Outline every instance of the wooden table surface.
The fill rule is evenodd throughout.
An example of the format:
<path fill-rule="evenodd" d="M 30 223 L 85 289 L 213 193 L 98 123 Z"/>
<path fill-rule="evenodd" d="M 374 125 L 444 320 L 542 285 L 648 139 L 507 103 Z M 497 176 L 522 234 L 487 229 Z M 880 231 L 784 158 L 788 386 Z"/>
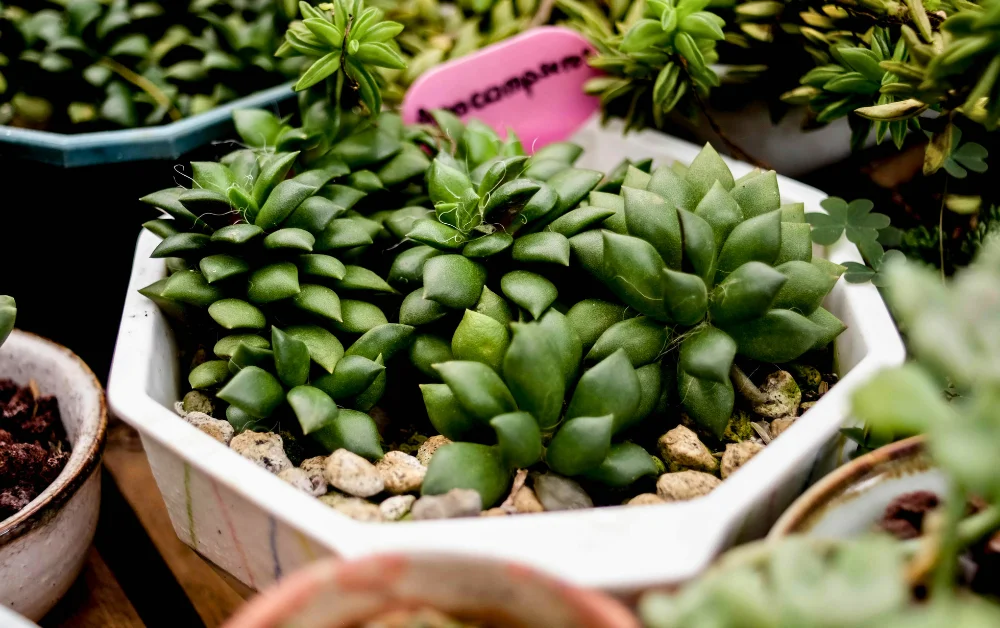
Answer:
<path fill-rule="evenodd" d="M 177 538 L 136 432 L 125 424 L 115 421 L 110 425 L 102 479 L 102 499 L 98 529 L 82 573 L 68 593 L 40 623 L 42 627 L 89 628 L 121 628 L 167 626 L 177 628 L 218 627 L 239 608 L 253 591 L 217 570 Z"/>

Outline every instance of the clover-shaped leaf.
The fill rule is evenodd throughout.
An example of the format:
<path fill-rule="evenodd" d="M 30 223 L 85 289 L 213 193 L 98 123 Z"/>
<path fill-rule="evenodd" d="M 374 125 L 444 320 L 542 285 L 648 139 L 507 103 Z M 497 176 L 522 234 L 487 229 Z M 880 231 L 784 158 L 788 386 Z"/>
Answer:
<path fill-rule="evenodd" d="M 885 287 L 887 283 L 887 275 L 885 271 L 893 264 L 904 259 L 905 255 L 901 251 L 895 250 L 889 250 L 871 261 L 872 267 L 856 262 L 844 262 L 843 264 L 847 269 L 843 278 L 848 282 L 857 284 L 869 281 L 877 287 Z M 880 249 L 882 247 L 876 244 Z"/>
<path fill-rule="evenodd" d="M 845 232 L 849 241 L 860 246 L 864 243 L 877 241 L 878 230 L 889 226 L 890 222 L 889 217 L 880 213 L 871 213 L 874 205 L 869 199 L 859 199 L 849 202 L 839 197 L 829 197 L 821 202 L 821 206 L 827 210 L 828 214 L 810 213 L 805 216 L 812 228 L 812 240 L 818 244 L 832 246 Z"/>

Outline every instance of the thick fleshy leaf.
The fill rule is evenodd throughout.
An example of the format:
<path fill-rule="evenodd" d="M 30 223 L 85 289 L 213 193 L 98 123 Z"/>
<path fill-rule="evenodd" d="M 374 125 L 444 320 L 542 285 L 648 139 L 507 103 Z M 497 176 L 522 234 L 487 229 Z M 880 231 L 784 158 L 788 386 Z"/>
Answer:
<path fill-rule="evenodd" d="M 587 299 L 579 302 L 571 307 L 566 316 L 569 323 L 581 340 L 584 349 L 590 349 L 602 334 L 613 325 L 624 320 L 629 317 L 625 306 L 596 299 Z"/>
<path fill-rule="evenodd" d="M 384 225 L 396 239 L 402 240 L 406 238 L 408 233 L 412 230 L 414 224 L 419 220 L 432 218 L 433 212 L 422 207 L 416 206 L 411 206 L 396 210 L 391 212 L 385 220 Z"/>
<path fill-rule="evenodd" d="M 375 305 L 367 302 L 347 299 L 342 299 L 340 303 L 342 320 L 333 322 L 334 328 L 343 332 L 363 334 L 377 327 L 388 323 L 384 313 Z"/>
<path fill-rule="evenodd" d="M 182 204 L 179 197 L 188 190 L 181 188 L 175 187 L 161 190 L 145 196 L 138 200 L 144 203 L 162 210 L 178 221 L 179 225 L 184 225 L 185 227 L 196 226 L 204 227 L 205 223 Z"/>
<path fill-rule="evenodd" d="M 715 327 L 705 326 L 685 338 L 681 345 L 678 360 L 678 370 L 699 379 L 722 383 L 728 381 L 731 367 L 737 349 L 735 341 L 726 333 Z"/>
<path fill-rule="evenodd" d="M 553 283 L 541 275 L 527 271 L 510 271 L 501 278 L 501 290 L 512 301 L 529 312 L 536 320 L 554 302 L 558 295 L 558 291 Z"/>
<path fill-rule="evenodd" d="M 558 233 L 568 238 L 580 232 L 598 224 L 615 215 L 615 210 L 600 207 L 586 206 L 572 210 L 551 223 L 548 228 L 552 232 Z"/>
<path fill-rule="evenodd" d="M 270 194 L 254 220 L 255 225 L 264 229 L 271 229 L 282 223 L 302 202 L 317 191 L 315 187 L 306 185 L 293 180 L 286 180 L 277 184 Z"/>
<path fill-rule="evenodd" d="M 713 290 L 710 308 L 710 315 L 713 322 L 720 325 L 730 325 L 762 316 L 770 308 L 777 294 L 787 280 L 786 276 L 772 267 L 761 262 L 748 262 L 731 273 Z"/>
<path fill-rule="evenodd" d="M 666 203 L 663 198 L 651 192 L 623 186 L 622 193 L 624 200 L 624 210 L 627 227 L 630 234 L 643 239 L 652 244 L 665 264 L 670 268 L 676 270 L 680 270 L 683 253 L 681 230 L 677 210 Z"/>
<path fill-rule="evenodd" d="M 250 276 L 248 283 L 247 295 L 250 301 L 257 303 L 268 303 L 288 298 L 299 294 L 300 290 L 297 267 L 292 262 L 279 262 L 256 269 Z"/>
<path fill-rule="evenodd" d="M 330 332 L 322 327 L 310 325 L 289 326 L 284 330 L 286 334 L 305 343 L 311 360 L 319 365 L 328 373 L 332 373 L 344 354 L 342 343 Z"/>
<path fill-rule="evenodd" d="M 461 321 L 455 330 L 452 340 L 451 350 L 455 359 L 481 362 L 500 372 L 503 359 L 509 343 L 509 337 L 506 327 L 489 316 L 470 310 L 466 310 Z"/>
<path fill-rule="evenodd" d="M 266 349 L 270 348 L 270 344 L 268 340 L 261 336 L 253 334 L 233 334 L 222 338 L 213 346 L 213 352 L 217 357 L 228 359 L 232 357 L 241 344 L 245 344 L 262 349 Z"/>
<path fill-rule="evenodd" d="M 452 391 L 446 384 L 421 384 L 420 387 L 428 417 L 435 430 L 449 439 L 459 441 L 472 439 L 485 432 L 484 423 L 464 410 Z"/>
<path fill-rule="evenodd" d="M 333 400 L 321 390 L 311 386 L 300 385 L 291 389 L 287 394 L 287 400 L 297 418 L 303 434 L 309 435 L 332 423 L 338 415 L 339 409 Z"/>
<path fill-rule="evenodd" d="M 368 388 L 385 369 L 384 365 L 376 360 L 372 360 L 361 356 L 344 356 L 338 363 L 332 374 L 326 374 L 314 380 L 312 384 L 334 399 L 342 399 L 356 395 Z"/>
<path fill-rule="evenodd" d="M 713 185 L 718 181 L 726 191 L 734 189 L 735 182 L 731 172 L 723 160 L 710 144 L 706 144 L 690 165 L 684 179 L 697 191 L 703 195 L 707 194 Z"/>
<path fill-rule="evenodd" d="M 666 302 L 671 318 L 676 322 L 685 326 L 690 326 L 694 325 L 703 319 L 707 311 L 708 303 L 708 293 L 704 281 L 697 275 L 664 269 Z"/>
<path fill-rule="evenodd" d="M 512 251 L 512 259 L 523 262 L 540 262 L 557 264 L 569 267 L 570 245 L 568 240 L 564 235 L 550 231 L 546 231 L 525 235 L 517 239 L 514 243 Z"/>
<path fill-rule="evenodd" d="M 394 258 L 388 274 L 388 281 L 400 285 L 420 285 L 423 281 L 423 268 L 426 261 L 431 258 L 442 254 L 441 251 L 429 246 L 421 245 L 405 250 Z"/>
<path fill-rule="evenodd" d="M 624 349 L 620 349 L 582 374 L 566 411 L 567 419 L 584 416 L 599 416 L 610 415 L 614 417 L 614 432 L 618 431 L 629 424 L 638 406 L 640 399 L 640 391 L 638 379 Z"/>
<path fill-rule="evenodd" d="M 267 421 L 251 416 L 234 405 L 229 405 L 226 409 L 226 419 L 232 426 L 237 434 L 241 433 L 248 430 L 258 430 Z"/>
<path fill-rule="evenodd" d="M 565 393 L 565 380 L 559 355 L 556 349 L 547 341 L 546 332 L 539 323 L 515 324 L 512 340 L 503 361 L 504 379 L 520 410 L 525 411 L 534 416 L 541 428 L 547 430 L 558 424 L 562 410 Z"/>
<path fill-rule="evenodd" d="M 781 363 L 795 359 L 813 347 L 823 336 L 823 331 L 819 326 L 800 314 L 788 310 L 772 309 L 759 318 L 727 327 L 726 330 L 737 343 L 739 354 L 763 362 Z"/>
<path fill-rule="evenodd" d="M 409 350 L 410 363 L 426 376 L 434 381 L 439 381 L 440 377 L 432 365 L 452 360 L 454 357 L 451 352 L 450 341 L 432 334 L 420 334 L 415 336 Z"/>
<path fill-rule="evenodd" d="M 540 188 L 540 184 L 524 178 L 506 182 L 491 192 L 483 199 L 482 212 L 484 216 L 490 216 L 498 210 L 515 207 L 522 204 L 537 192 Z"/>
<path fill-rule="evenodd" d="M 255 225 L 245 224 L 237 224 L 223 227 L 215 231 L 211 237 L 211 242 L 223 242 L 236 245 L 242 245 L 264 234 L 263 230 Z"/>
<path fill-rule="evenodd" d="M 354 291 L 395 292 L 391 286 L 387 283 L 377 274 L 372 271 L 360 266 L 350 265 L 345 266 L 345 274 L 343 278 L 334 282 L 333 287 L 339 290 Z"/>
<path fill-rule="evenodd" d="M 348 348 L 346 355 L 359 355 L 374 360 L 380 354 L 388 361 L 398 352 L 407 347 L 414 332 L 414 328 L 404 324 L 384 324 L 372 328 L 365 333 Z"/>
<path fill-rule="evenodd" d="M 513 318 L 509 305 L 505 299 L 492 291 L 488 286 L 484 286 L 483 290 L 474 310 L 480 313 L 487 315 L 505 326 L 510 324 Z"/>
<path fill-rule="evenodd" d="M 193 369 L 188 376 L 188 382 L 193 389 L 204 389 L 216 387 L 222 384 L 229 378 L 230 374 L 228 367 L 228 362 L 223 360 L 210 360 L 201 364 Z"/>
<path fill-rule="evenodd" d="M 310 358 L 308 349 L 305 343 L 287 334 L 276 327 L 272 325 L 272 343 L 275 365 L 278 376 L 287 387 L 291 388 L 305 384 L 308 379 L 310 364 Z"/>
<path fill-rule="evenodd" d="M 412 326 L 419 326 L 426 325 L 442 318 L 448 314 L 448 308 L 438 302 L 423 298 L 423 288 L 418 288 L 404 298 L 400 308 L 399 319 L 400 323 Z"/>
<path fill-rule="evenodd" d="M 324 251 L 336 249 L 350 248 L 369 245 L 374 241 L 364 220 L 356 218 L 336 218 L 330 221 L 323 233 L 318 236 L 314 249 L 318 251 Z"/>
<path fill-rule="evenodd" d="M 465 190 L 472 188 L 472 182 L 461 168 L 449 155 L 445 153 L 434 159 L 427 172 L 428 194 L 435 205 L 443 203 L 455 203 L 460 200 Z"/>
<path fill-rule="evenodd" d="M 298 294 L 293 297 L 293 304 L 299 309 L 331 321 L 340 322 L 344 321 L 343 302 L 335 292 L 329 288 L 314 284 L 303 284 Z"/>
<path fill-rule="evenodd" d="M 442 250 L 456 250 L 465 246 L 467 238 L 461 231 L 433 219 L 422 219 L 414 222 L 412 227 L 406 237 L 420 243 Z"/>
<path fill-rule="evenodd" d="M 655 362 L 635 369 L 640 386 L 640 403 L 634 415 L 634 422 L 637 423 L 650 414 L 656 407 L 662 395 L 664 383 L 663 372 L 663 362 Z"/>
<path fill-rule="evenodd" d="M 507 386 L 496 372 L 488 366 L 478 362 L 457 360 L 435 365 L 442 379 L 452 390 L 459 402 L 466 411 L 481 421 L 488 421 L 494 416 L 518 410 L 515 400 Z"/>
<path fill-rule="evenodd" d="M 781 287 L 772 304 L 772 308 L 788 309 L 807 316 L 820 306 L 823 299 L 830 291 L 838 279 L 830 275 L 811 263 L 803 261 L 791 261 L 777 266 L 776 270 L 786 276 L 787 280 Z"/>
<path fill-rule="evenodd" d="M 670 317 L 666 302 L 666 285 L 665 264 L 653 246 L 643 239 L 604 231 L 602 235 L 605 266 L 604 274 L 608 279 L 609 285 L 624 302 L 644 314 L 660 320 L 669 320 Z"/>
<path fill-rule="evenodd" d="M 720 280 L 740 266 L 750 261 L 757 261 L 772 265 L 779 255 L 781 243 L 780 211 L 776 210 L 747 220 L 735 227 L 723 245 L 718 261 L 718 276 Z"/>
<path fill-rule="evenodd" d="M 537 231 L 541 229 L 579 204 L 587 195 L 603 178 L 603 173 L 597 171 L 573 168 L 568 168 L 557 173 L 546 181 L 546 188 L 553 190 L 558 195 L 558 200 L 553 208 L 538 219 L 530 228 Z"/>
<path fill-rule="evenodd" d="M 424 174 L 431 162 L 424 152 L 416 146 L 407 142 L 399 152 L 377 171 L 378 179 L 386 186 L 395 186 L 403 183 L 419 175 Z"/>
<path fill-rule="evenodd" d="M 542 440 L 539 426 L 532 415 L 526 412 L 515 412 L 497 416 L 490 420 L 490 424 L 496 432 L 499 448 L 504 461 L 509 468 L 526 468 L 538 462 L 542 456 Z"/>
<path fill-rule="evenodd" d="M 179 257 L 183 257 L 201 252 L 208 247 L 210 240 L 210 236 L 203 234 L 182 232 L 169 236 L 159 243 L 150 255 L 151 258 Z"/>
<path fill-rule="evenodd" d="M 641 446 L 631 443 L 622 443 L 612 445 L 606 458 L 597 468 L 584 474 L 587 478 L 612 487 L 624 487 L 630 485 L 643 476 L 659 474 L 659 469 L 651 456 Z"/>
<path fill-rule="evenodd" d="M 341 408 L 333 420 L 311 435 L 312 439 L 328 452 L 343 448 L 370 460 L 376 460 L 384 456 L 377 427 L 373 419 L 367 413 Z"/>
<path fill-rule="evenodd" d="M 315 243 L 315 238 L 310 232 L 303 229 L 295 228 L 282 228 L 266 236 L 263 242 L 265 249 L 276 250 L 296 250 L 306 252 L 311 252 Z"/>
<path fill-rule="evenodd" d="M 456 442 L 444 445 L 436 451 L 428 467 L 421 489 L 422 495 L 434 495 L 446 493 L 455 488 L 462 488 L 475 490 L 481 495 L 483 508 L 490 508 L 506 494 L 510 483 L 510 471 L 503 461 L 499 448 L 480 444 Z"/>
<path fill-rule="evenodd" d="M 478 258 L 486 258 L 506 250 L 514 244 L 514 240 L 512 236 L 506 233 L 498 231 L 494 233 L 470 240 L 462 249 L 462 253 L 465 257 Z"/>
<path fill-rule="evenodd" d="M 424 267 L 424 276 L 423 297 L 454 309 L 469 309 L 474 307 L 479 300 L 486 277 L 486 270 L 480 265 L 460 255 L 443 255 L 426 260 Z"/>
<path fill-rule="evenodd" d="M 697 378 L 679 369 L 677 383 L 679 396 L 688 415 L 698 424 L 706 428 L 718 438 L 722 437 L 731 417 L 735 400 L 734 390 L 730 381 L 718 382 Z"/>
<path fill-rule="evenodd" d="M 776 171 L 770 171 L 762 172 L 747 178 L 742 178 L 732 189 L 731 194 L 743 211 L 744 215 L 748 219 L 777 209 L 781 206 Z"/>
<path fill-rule="evenodd" d="M 708 289 L 714 284 L 715 273 L 716 253 L 717 249 L 713 230 L 710 224 L 702 218 L 695 214 L 681 209 L 679 215 L 682 230 L 684 251 L 686 259 L 694 273 L 702 279 Z"/>
<path fill-rule="evenodd" d="M 302 274 L 329 279 L 338 280 L 343 278 L 347 271 L 345 265 L 340 261 L 332 256 L 320 254 L 306 254 L 299 256 L 298 268 Z"/>
<path fill-rule="evenodd" d="M 567 387 L 571 386 L 576 380 L 583 355 L 583 347 L 579 337 L 570 325 L 566 316 L 557 310 L 550 308 L 542 317 L 539 322 L 546 335 L 546 340 L 555 349 L 559 356 Z"/>
<path fill-rule="evenodd" d="M 267 418 L 285 401 L 285 391 L 278 379 L 266 371 L 256 366 L 247 366 L 239 371 L 218 393 L 218 397 L 231 404 L 236 406 L 246 413 L 256 418 Z"/>
<path fill-rule="evenodd" d="M 237 299 L 223 299 L 213 303 L 208 309 L 209 314 L 215 322 L 226 329 L 263 329 L 266 324 L 265 316 L 258 308 L 245 301 Z"/>
<path fill-rule="evenodd" d="M 582 232 L 570 238 L 571 251 L 576 265 L 584 269 L 594 277 L 604 281 L 608 281 L 605 268 L 603 231 L 594 229 Z"/>
<path fill-rule="evenodd" d="M 697 190 L 682 177 L 667 166 L 660 166 L 652 172 L 649 182 L 645 189 L 660 196 L 666 200 L 670 206 L 690 211 L 694 211 L 704 193 Z"/>
<path fill-rule="evenodd" d="M 233 374 L 246 367 L 251 366 L 256 366 L 273 373 L 275 371 L 274 356 L 274 352 L 268 349 L 264 349 L 245 344 L 240 344 L 235 350 L 228 364 L 229 371 Z"/>
<path fill-rule="evenodd" d="M 588 361 L 601 361 L 620 349 L 624 350 L 632 365 L 638 367 L 651 363 L 667 351 L 669 335 L 664 325 L 646 317 L 638 317 L 619 321 L 610 326 L 596 341 L 586 357 Z"/>
<path fill-rule="evenodd" d="M 806 223 L 792 223 L 782 221 L 781 226 L 781 247 L 777 258 L 774 263 L 778 265 L 794 260 L 810 262 L 812 258 L 811 226 Z"/>
<path fill-rule="evenodd" d="M 825 347 L 830 343 L 846 329 L 844 323 L 826 309 L 819 307 L 808 316 L 808 317 L 820 330 L 812 349 L 821 349 Z"/>
<path fill-rule="evenodd" d="M 207 307 L 224 296 L 219 288 L 209 285 L 202 273 L 194 270 L 176 272 L 169 277 L 161 292 L 161 297 L 201 307 Z"/>
<path fill-rule="evenodd" d="M 264 203 L 276 186 L 285 179 L 287 173 L 298 156 L 299 152 L 278 153 L 267 158 L 266 162 L 261 166 L 261 171 L 254 183 L 252 194 L 254 199 L 258 206 Z"/>
<path fill-rule="evenodd" d="M 217 254 L 204 257 L 199 262 L 199 269 L 206 280 L 210 283 L 223 280 L 249 271 L 249 265 L 241 258 L 230 255 L 222 254 Z"/>
<path fill-rule="evenodd" d="M 726 190 L 721 183 L 716 182 L 698 203 L 694 212 L 698 216 L 704 219 L 712 228 L 715 238 L 716 248 L 720 249 L 734 228 L 743 221 L 744 215 L 738 204 Z"/>
<path fill-rule="evenodd" d="M 579 475 L 598 468 L 606 458 L 610 451 L 614 420 L 611 415 L 597 417 L 581 416 L 567 420 L 556 433 L 546 450 L 545 457 L 546 462 L 551 469 L 563 475 L 570 476 Z"/>

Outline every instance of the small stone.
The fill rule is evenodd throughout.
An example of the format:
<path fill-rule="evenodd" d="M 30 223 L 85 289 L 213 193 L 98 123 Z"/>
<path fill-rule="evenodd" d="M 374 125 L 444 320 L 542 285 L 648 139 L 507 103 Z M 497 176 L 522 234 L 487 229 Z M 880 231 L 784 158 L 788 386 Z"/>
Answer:
<path fill-rule="evenodd" d="M 331 492 L 318 498 L 319 500 L 331 507 L 351 518 L 359 521 L 370 522 L 377 522 L 383 520 L 379 506 L 361 498 L 346 496 L 335 492 Z"/>
<path fill-rule="evenodd" d="M 829 383 L 824 380 L 819 385 L 817 388 L 817 394 L 822 395 L 829 391 Z"/>
<path fill-rule="evenodd" d="M 504 509 L 500 507 L 496 507 L 486 510 L 482 511 L 480 514 L 481 517 L 492 517 L 507 516 L 508 512 Z"/>
<path fill-rule="evenodd" d="M 717 477 L 700 471 L 687 470 L 683 471 L 663 474 L 658 479 L 656 484 L 657 496 L 667 502 L 689 500 L 706 495 L 722 482 Z"/>
<path fill-rule="evenodd" d="M 182 407 L 185 413 L 200 412 L 207 414 L 211 416 L 214 411 L 214 404 L 211 398 L 200 391 L 192 390 L 185 395 L 182 402 Z"/>
<path fill-rule="evenodd" d="M 513 505 L 517 513 L 522 514 L 544 512 L 545 509 L 541 502 L 531 488 L 524 486 L 517 491 L 513 498 Z"/>
<path fill-rule="evenodd" d="M 799 416 L 803 415 L 811 408 L 816 405 L 816 401 L 810 401 L 808 402 L 804 402 L 800 404 L 799 409 Z"/>
<path fill-rule="evenodd" d="M 175 413 L 182 417 L 183 417 L 188 413 L 184 410 L 183 401 L 175 401 L 173 407 Z"/>
<path fill-rule="evenodd" d="M 791 374 L 786 371 L 780 370 L 768 375 L 760 391 L 768 398 L 765 403 L 753 405 L 753 410 L 760 415 L 773 419 L 791 416 L 795 416 L 802 396 L 801 391 Z"/>
<path fill-rule="evenodd" d="M 429 495 L 419 498 L 412 506 L 411 513 L 413 520 L 419 520 L 465 517 L 478 516 L 482 510 L 482 500 L 480 495 L 476 490 L 455 488 L 442 495 Z"/>
<path fill-rule="evenodd" d="M 384 482 L 375 466 L 364 458 L 346 449 L 338 449 L 328 457 L 324 471 L 324 476 L 331 486 L 356 497 L 370 497 L 383 491 L 385 487 Z"/>
<path fill-rule="evenodd" d="M 216 419 L 205 413 L 196 411 L 191 412 L 184 416 L 184 420 L 203 432 L 215 439 L 224 444 L 229 445 L 234 436 L 234 429 L 228 421 L 224 420 Z"/>
<path fill-rule="evenodd" d="M 387 498 L 379 506 L 379 510 L 383 519 L 387 521 L 397 521 L 401 519 L 410 512 L 412 505 L 416 501 L 416 497 L 412 495 L 398 495 Z"/>
<path fill-rule="evenodd" d="M 392 493 L 397 494 L 413 492 L 419 490 L 427 470 L 417 458 L 401 451 L 390 451 L 384 455 L 382 459 L 377 462 L 375 466 L 384 483 L 385 489 Z"/>
<path fill-rule="evenodd" d="M 687 468 L 709 472 L 716 471 L 718 464 L 710 450 L 702 443 L 696 433 L 681 424 L 659 437 L 658 443 L 662 458 L 667 462 L 670 470 L 675 471 Z"/>
<path fill-rule="evenodd" d="M 453 441 L 441 435 L 436 435 L 429 438 L 419 446 L 416 457 L 426 467 L 430 462 L 431 458 L 436 451 L 442 446 Z"/>
<path fill-rule="evenodd" d="M 822 375 L 819 370 L 814 367 L 808 365 L 790 364 L 788 367 L 795 377 L 802 390 L 809 391 L 815 391 L 823 380 Z"/>
<path fill-rule="evenodd" d="M 593 502 L 589 496 L 578 483 L 573 480 L 551 473 L 534 475 L 534 491 L 546 511 L 553 511 L 589 508 L 594 506 Z"/>
<path fill-rule="evenodd" d="M 722 479 L 726 479 L 764 448 L 763 444 L 753 441 L 742 441 L 744 442 L 727 444 L 726 448 L 721 461 L 721 475 Z"/>
<path fill-rule="evenodd" d="M 775 419 L 770 424 L 770 433 L 772 441 L 775 437 L 776 438 L 795 422 L 796 418 L 794 417 L 789 417 L 787 418 Z"/>
<path fill-rule="evenodd" d="M 627 502 L 626 505 L 631 506 L 655 505 L 668 503 L 665 500 L 656 494 L 650 493 L 644 493 L 634 497 Z"/>
<path fill-rule="evenodd" d="M 308 474 L 313 483 L 321 483 L 324 487 L 324 494 L 328 485 L 325 475 L 325 469 L 327 460 L 327 456 L 316 456 L 303 460 L 298 467 Z"/>
<path fill-rule="evenodd" d="M 321 477 L 317 478 L 311 475 L 303 469 L 296 467 L 291 467 L 280 472 L 277 476 L 296 488 L 316 497 L 324 495 L 327 491 L 327 481 Z"/>
<path fill-rule="evenodd" d="M 229 444 L 232 449 L 249 460 L 275 474 L 293 466 L 290 460 L 284 451 L 281 437 L 277 434 L 266 432 L 245 431 L 232 438 Z"/>

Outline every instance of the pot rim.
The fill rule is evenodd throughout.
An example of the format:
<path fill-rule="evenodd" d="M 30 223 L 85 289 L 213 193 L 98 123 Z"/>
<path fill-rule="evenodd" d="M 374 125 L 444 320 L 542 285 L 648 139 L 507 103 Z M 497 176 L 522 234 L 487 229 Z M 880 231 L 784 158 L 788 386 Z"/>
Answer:
<path fill-rule="evenodd" d="M 46 344 L 53 350 L 61 353 L 80 369 L 86 380 L 92 384 L 91 392 L 97 395 L 99 412 L 96 435 L 89 443 L 74 443 L 73 454 L 83 445 L 85 456 L 76 468 L 69 468 L 69 464 L 43 492 L 19 512 L 0 522 L 0 547 L 7 545 L 41 524 L 49 515 L 53 514 L 69 501 L 99 467 L 106 441 L 107 419 L 107 406 L 104 391 L 95 375 L 86 363 L 71 350 L 51 340 L 33 333 L 17 329 L 13 333 L 26 337 L 30 342 Z"/>
<path fill-rule="evenodd" d="M 869 474 L 878 467 L 889 462 L 919 454 L 925 450 L 925 438 L 922 434 L 888 444 L 872 451 L 834 470 L 820 480 L 794 501 L 773 526 L 767 536 L 767 540 L 773 540 L 800 533 L 800 528 L 820 507 Z"/>

